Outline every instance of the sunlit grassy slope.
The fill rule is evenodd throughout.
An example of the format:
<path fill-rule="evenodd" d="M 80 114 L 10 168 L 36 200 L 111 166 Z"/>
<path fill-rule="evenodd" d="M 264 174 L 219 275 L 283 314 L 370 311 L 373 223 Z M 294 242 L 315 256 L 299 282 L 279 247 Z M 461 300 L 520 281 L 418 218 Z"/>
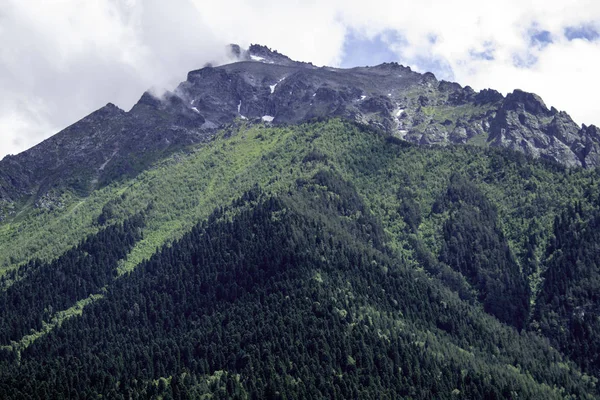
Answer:
<path fill-rule="evenodd" d="M 538 233 L 543 240 L 557 210 L 574 199 L 584 199 L 596 192 L 595 171 L 576 170 L 570 171 L 548 163 L 527 161 L 523 155 L 503 150 L 483 149 L 475 147 L 416 147 L 384 136 L 377 132 L 337 120 L 287 127 L 271 127 L 264 125 L 237 125 L 221 132 L 210 143 L 191 147 L 160 162 L 134 179 L 109 185 L 82 199 L 66 192 L 62 197 L 63 207 L 52 211 L 26 208 L 18 217 L 0 224 L 0 271 L 6 271 L 31 258 L 52 259 L 104 225 L 119 221 L 143 209 L 149 208 L 143 240 L 138 243 L 121 266 L 121 272 L 132 269 L 142 260 L 151 256 L 160 246 L 182 236 L 193 224 L 206 217 L 217 207 L 228 203 L 256 184 L 268 193 L 284 193 L 300 180 L 311 178 L 318 169 L 333 169 L 354 184 L 373 214 L 381 220 L 387 232 L 391 247 L 411 261 L 412 255 L 405 223 L 399 212 L 399 191 L 407 191 L 416 199 L 422 219 L 417 235 L 435 251 L 438 234 L 445 215 L 431 214 L 431 206 L 445 189 L 451 174 L 460 173 L 473 180 L 498 207 L 501 222 L 515 253 L 522 252 L 525 234 Z"/>

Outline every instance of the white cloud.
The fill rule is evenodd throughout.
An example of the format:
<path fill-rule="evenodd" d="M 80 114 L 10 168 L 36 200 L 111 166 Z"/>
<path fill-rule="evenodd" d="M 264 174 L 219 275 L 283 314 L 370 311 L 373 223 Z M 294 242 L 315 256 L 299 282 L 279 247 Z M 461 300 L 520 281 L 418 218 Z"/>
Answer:
<path fill-rule="evenodd" d="M 335 0 L 327 1 L 236 0 L 225 2 L 202 0 L 51 0 L 24 1 L 0 0 L 0 156 L 21 151 L 110 101 L 127 110 L 148 87 L 171 88 L 184 79 L 187 71 L 201 67 L 205 62 L 223 59 L 223 46 L 228 42 L 265 44 L 295 59 L 313 62 L 318 65 L 339 65 L 344 57 L 344 41 L 349 30 L 371 40 L 382 33 L 396 32 L 401 36 L 385 34 L 381 37 L 397 55 L 397 61 L 421 69 L 438 68 L 437 74 L 451 76 L 461 83 L 479 89 L 490 87 L 507 92 L 517 87 L 540 94 L 548 104 L 567 111 L 579 122 L 600 124 L 600 117 L 595 108 L 595 93 L 600 91 L 600 82 L 594 69 L 600 60 L 600 43 L 581 39 L 569 41 L 563 36 L 565 27 L 587 25 L 600 31 L 600 3 L 589 0 L 568 1 L 508 0 L 502 3 L 470 0 L 447 1 L 443 0 L 408 1 L 390 0 L 350 1 Z M 531 30 L 548 31 L 553 42 L 543 46 L 529 46 Z M 515 66 L 515 57 L 535 62 L 528 68 Z"/>
<path fill-rule="evenodd" d="M 109 102 L 128 110 L 147 88 L 171 88 L 184 79 L 186 72 L 224 56 L 224 44 L 215 39 L 202 22 L 201 16 L 189 0 L 173 0 L 168 3 L 174 8 L 162 9 L 160 0 L 85 0 L 62 0 L 27 2 L 16 0 L 0 0 L 0 85 L 2 92 L 0 99 L 0 156 L 21 151 L 49 136 Z"/>
<path fill-rule="evenodd" d="M 460 83 L 479 89 L 490 87 L 506 93 L 518 88 L 540 94 L 548 104 L 567 111 L 579 122 L 600 124 L 600 117 L 593 93 L 600 91 L 600 80 L 594 70 L 600 59 L 600 42 L 591 42 L 584 39 L 569 41 L 564 36 L 565 28 L 572 26 L 591 25 L 600 33 L 600 3 L 593 1 L 572 1 L 507 0 L 501 3 L 495 2 L 467 0 L 452 1 L 390 2 L 383 0 L 370 0 L 368 8 L 351 1 L 344 9 L 342 18 L 346 25 L 362 29 L 366 36 L 373 37 L 389 29 L 398 31 L 403 37 L 402 41 L 389 43 L 401 62 L 411 65 L 422 71 L 432 66 L 431 60 L 450 66 L 452 77 Z M 542 47 L 530 45 L 531 30 L 548 31 L 553 42 Z M 529 68 L 515 66 L 515 57 L 536 62 Z M 474 57 L 475 53 L 485 53 L 491 60 Z"/>
<path fill-rule="evenodd" d="M 193 0 L 202 16 L 207 28 L 217 37 L 222 38 L 227 43 L 237 43 L 244 46 L 254 43 L 266 45 L 296 60 L 312 62 L 318 65 L 334 64 L 340 61 L 340 50 L 345 36 L 345 26 L 339 18 L 341 4 L 329 3 L 317 0 L 294 0 L 290 1 L 272 0 L 243 0 L 223 1 Z"/>

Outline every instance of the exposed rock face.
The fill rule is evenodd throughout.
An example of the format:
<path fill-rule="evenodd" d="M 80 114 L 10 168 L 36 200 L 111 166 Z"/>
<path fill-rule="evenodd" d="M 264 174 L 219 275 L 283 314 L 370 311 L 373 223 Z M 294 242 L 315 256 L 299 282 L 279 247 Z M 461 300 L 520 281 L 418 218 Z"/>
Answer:
<path fill-rule="evenodd" d="M 277 124 L 298 123 L 316 118 L 339 117 L 370 125 L 411 142 L 423 144 L 475 143 L 512 148 L 537 157 L 545 157 L 570 166 L 594 167 L 600 165 L 600 130 L 594 126 L 577 126 L 567 114 L 547 107 L 537 95 L 517 90 L 505 97 L 490 88 L 479 92 L 452 82 L 438 81 L 432 73 L 419 74 L 397 63 L 385 63 L 377 66 L 346 69 L 322 67 L 295 61 L 264 46 L 252 45 L 247 51 L 233 44 L 230 51 L 239 61 L 231 64 L 192 71 L 176 89 L 158 98 L 146 92 L 128 113 L 109 104 L 31 149 L 16 156 L 8 156 L 0 162 L 0 203 L 8 204 L 25 196 L 41 198 L 55 188 L 68 187 L 84 193 L 117 177 L 138 172 L 153 161 L 182 146 L 208 140 L 217 129 L 238 119 Z"/>
<path fill-rule="evenodd" d="M 568 166 L 598 166 L 598 140 L 593 137 L 598 128 L 579 128 L 567 113 L 558 111 L 553 108 L 549 110 L 538 95 L 516 90 L 508 95 L 490 123 L 490 137 L 492 145 L 508 147 L 538 157 L 545 157 L 562 163 Z"/>

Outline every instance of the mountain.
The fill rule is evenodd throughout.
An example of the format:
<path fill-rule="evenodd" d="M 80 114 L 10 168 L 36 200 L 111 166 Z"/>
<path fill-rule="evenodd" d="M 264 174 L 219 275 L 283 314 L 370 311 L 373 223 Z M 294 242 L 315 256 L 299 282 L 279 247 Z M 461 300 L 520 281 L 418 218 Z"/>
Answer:
<path fill-rule="evenodd" d="M 547 108 L 538 96 L 518 91 L 505 97 L 489 89 L 478 93 L 395 64 L 341 70 L 299 62 L 255 44 L 246 50 L 232 46 L 235 63 L 193 71 L 174 91 L 158 98 L 147 92 L 128 113 L 109 104 L 37 146 L 0 162 L 0 398 L 240 398 L 597 398 L 600 364 L 597 229 L 600 213 L 600 169 L 595 168 L 596 127 L 577 127 L 565 113 Z"/>
<path fill-rule="evenodd" d="M 314 66 L 308 63 L 296 62 L 264 46 L 252 45 L 246 52 L 233 44 L 230 51 L 240 61 L 216 67 L 209 66 L 189 73 L 187 79 L 174 90 L 157 97 L 147 91 L 128 113 L 109 104 L 29 150 L 15 156 L 8 156 L 0 162 L 0 202 L 5 204 L 31 197 L 40 206 L 48 206 L 49 201 L 39 201 L 45 196 L 52 200 L 56 195 L 55 191 L 66 186 L 84 194 L 121 176 L 134 176 L 155 161 L 186 145 L 207 141 L 219 129 L 240 119 L 261 120 L 277 125 L 294 124 L 321 118 L 338 117 L 371 126 L 412 143 L 427 144 L 476 143 L 480 145 L 506 147 L 537 157 L 543 157 L 570 166 L 596 167 L 600 164 L 600 132 L 596 126 L 577 126 L 567 114 L 547 107 L 538 96 L 518 90 L 505 97 L 491 89 L 477 92 L 457 84 L 438 80 L 430 73 L 420 74 L 396 63 L 385 63 L 377 66 L 346 69 Z"/>

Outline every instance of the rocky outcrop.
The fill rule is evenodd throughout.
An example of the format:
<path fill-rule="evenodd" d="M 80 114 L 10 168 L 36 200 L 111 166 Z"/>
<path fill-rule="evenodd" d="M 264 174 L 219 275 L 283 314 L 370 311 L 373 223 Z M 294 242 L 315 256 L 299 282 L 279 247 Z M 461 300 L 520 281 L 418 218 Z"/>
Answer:
<path fill-rule="evenodd" d="M 538 95 L 517 90 L 505 96 L 489 88 L 478 92 L 453 82 L 438 81 L 432 73 L 419 74 L 397 63 L 385 63 L 377 66 L 346 69 L 320 67 L 297 61 L 261 45 L 253 45 L 247 50 L 233 44 L 229 49 L 236 62 L 216 67 L 208 66 L 188 73 L 187 78 L 174 91 L 157 96 L 147 91 L 128 113 L 109 104 L 29 150 L 15 156 L 8 156 L 0 162 L 0 202 L 6 210 L 12 202 L 27 196 L 49 199 L 48 193 L 67 187 L 83 194 L 114 179 L 137 173 L 159 158 L 183 146 L 208 140 L 217 129 L 238 120 L 261 123 L 292 124 L 318 118 L 339 117 L 370 125 L 389 134 L 417 144 L 438 145 L 472 143 L 510 148 L 537 157 L 548 158 L 568 166 L 596 167 L 600 165 L 600 130 L 594 126 L 578 126 L 566 113 L 547 107 Z"/>
<path fill-rule="evenodd" d="M 548 109 L 540 97 L 534 94 L 516 90 L 506 97 L 496 115 L 491 121 L 490 130 L 491 145 L 511 148 L 536 157 L 544 157 L 569 166 L 598 166 L 598 159 L 599 141 L 593 137 L 598 128 L 580 128 L 570 117 L 567 113 L 553 109 Z"/>

